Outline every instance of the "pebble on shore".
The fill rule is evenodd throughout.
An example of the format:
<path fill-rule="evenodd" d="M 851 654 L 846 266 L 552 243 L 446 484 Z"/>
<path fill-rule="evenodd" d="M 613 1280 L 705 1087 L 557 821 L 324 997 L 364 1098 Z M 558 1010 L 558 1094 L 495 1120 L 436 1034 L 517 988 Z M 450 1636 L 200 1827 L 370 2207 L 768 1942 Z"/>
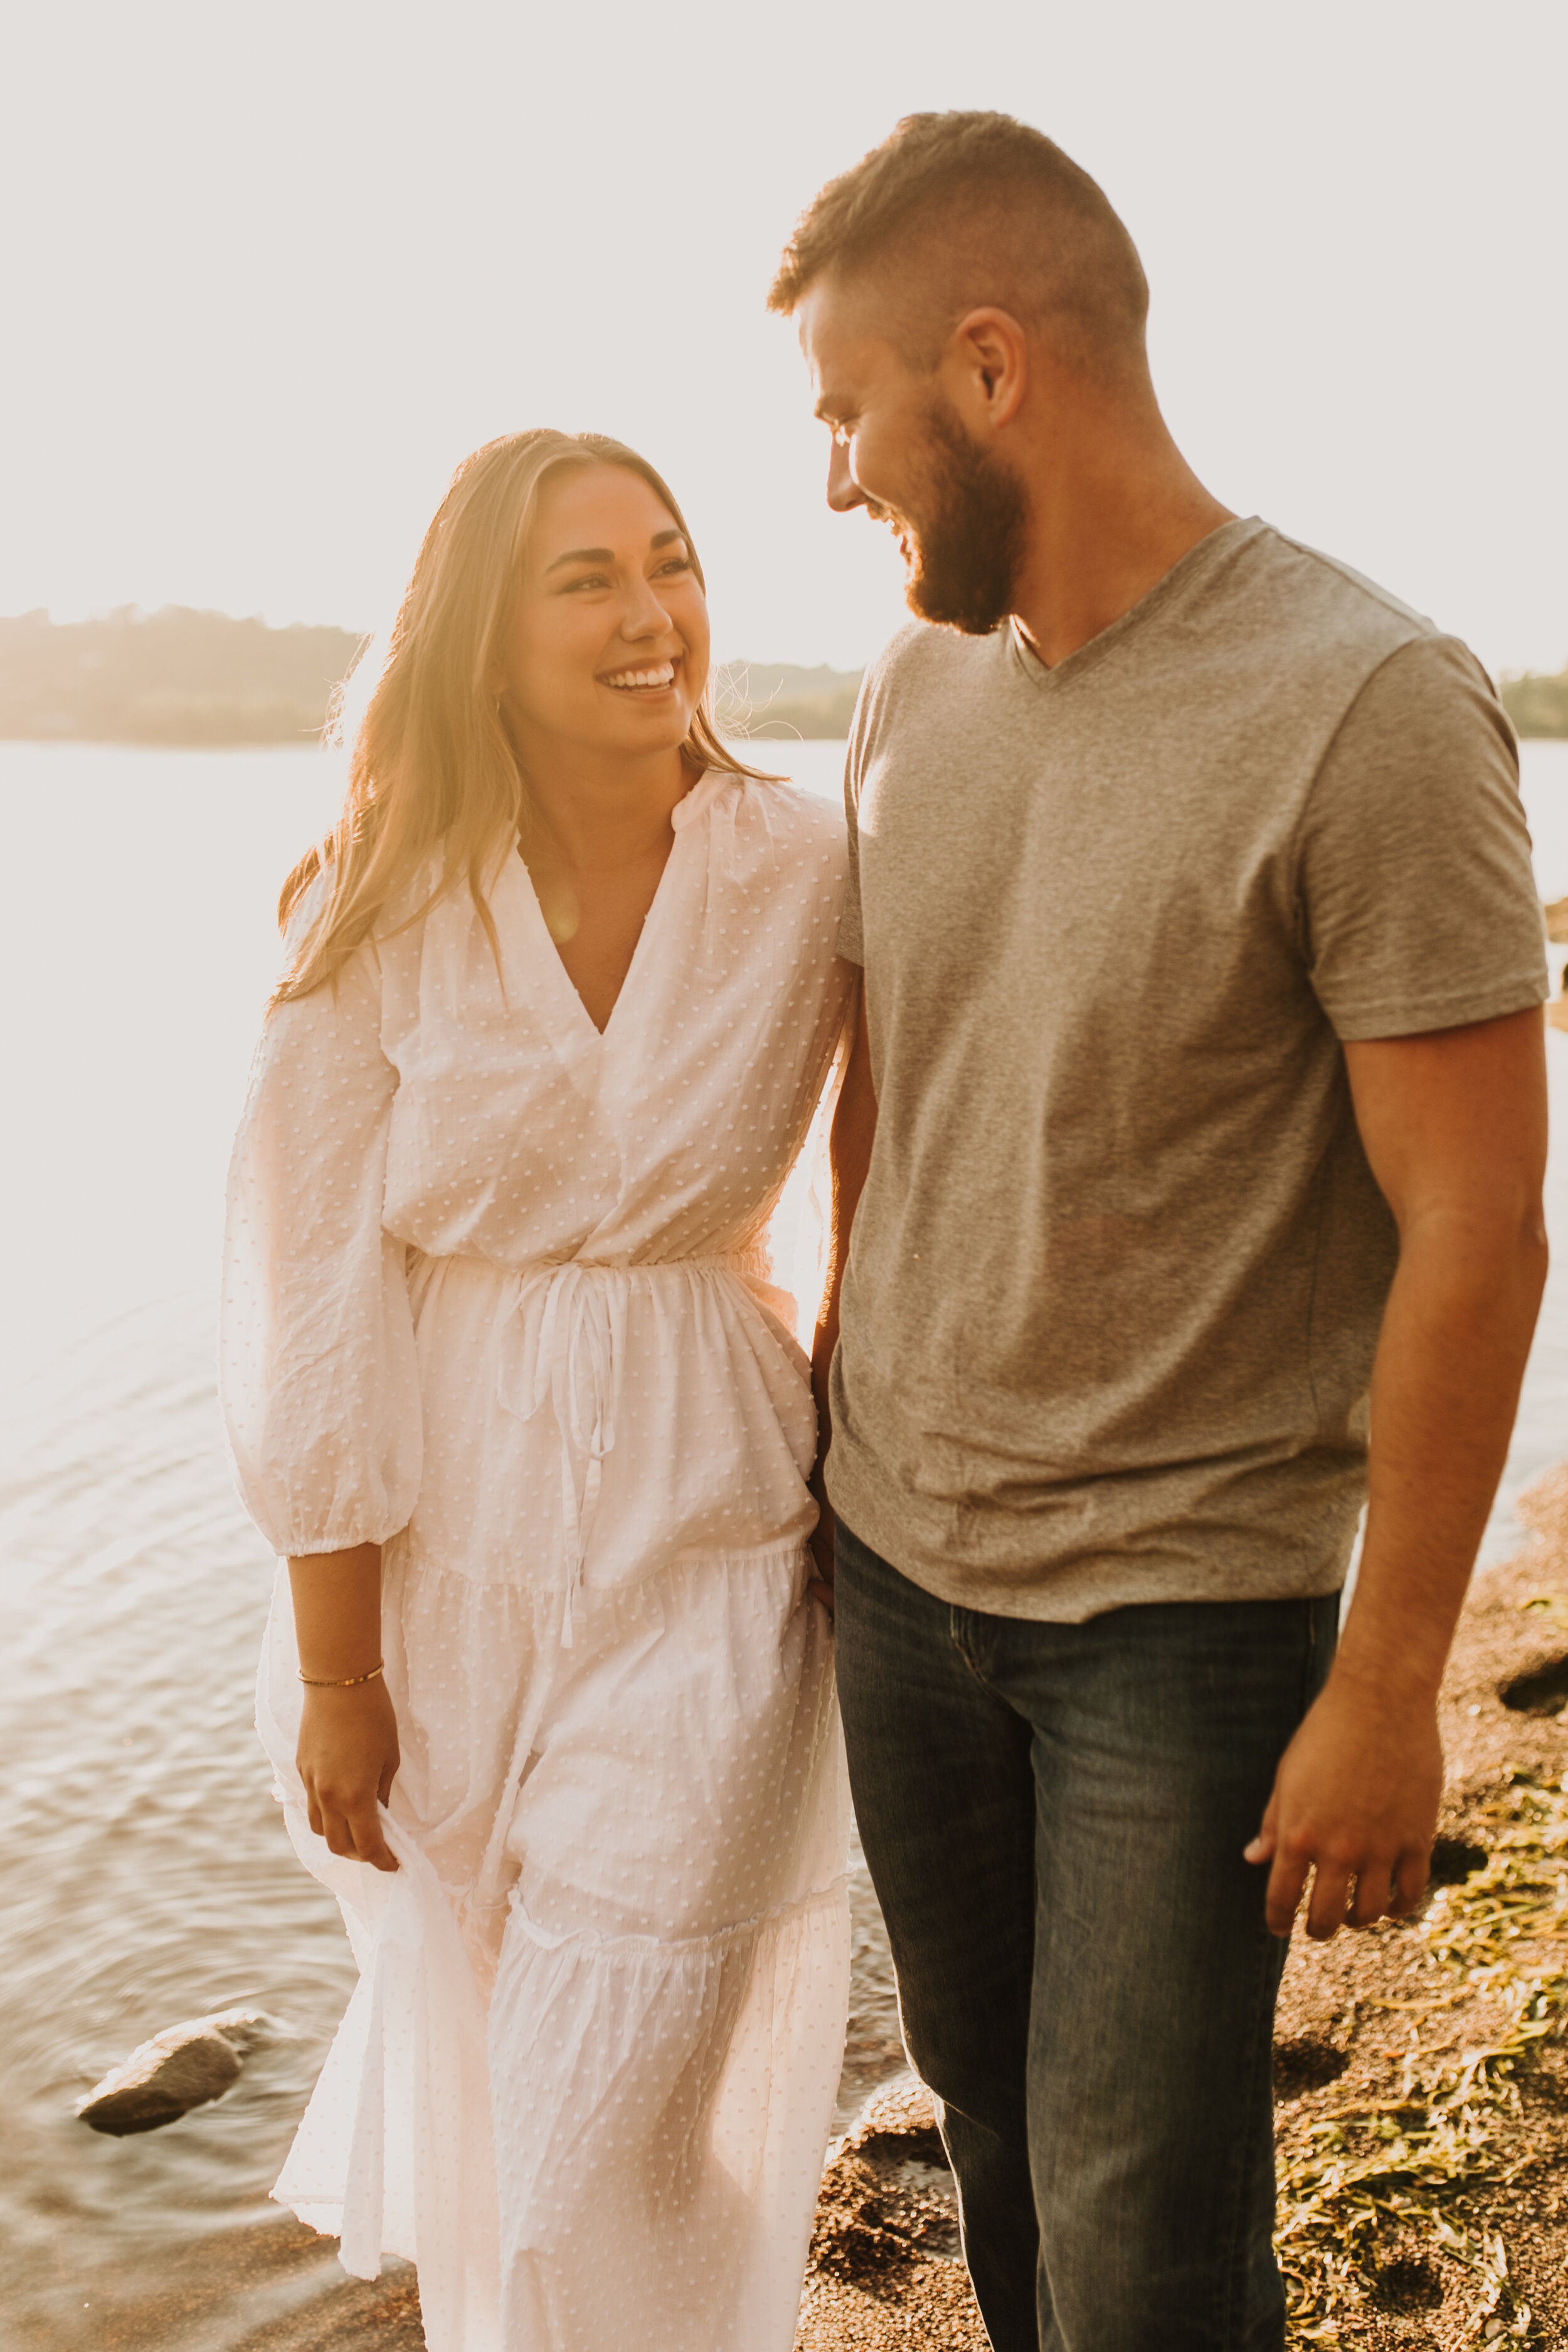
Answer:
<path fill-rule="evenodd" d="M 97 2132 L 121 2137 L 153 2130 L 223 2095 L 237 2078 L 245 2059 L 265 2032 L 268 2021 L 258 2012 L 232 2009 L 174 2025 L 139 2045 L 121 2065 L 103 2077 L 78 2105 L 78 2116 Z"/>

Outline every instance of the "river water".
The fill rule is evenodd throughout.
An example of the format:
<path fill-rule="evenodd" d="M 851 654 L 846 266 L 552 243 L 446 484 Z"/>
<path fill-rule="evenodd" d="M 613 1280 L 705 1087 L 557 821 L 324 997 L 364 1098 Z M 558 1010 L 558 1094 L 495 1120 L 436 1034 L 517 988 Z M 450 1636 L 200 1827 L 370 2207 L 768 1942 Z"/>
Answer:
<path fill-rule="evenodd" d="M 0 943 L 2 1095 L 9 1112 L 0 1172 L 7 1341 L 0 1373 L 0 1930 L 6 2026 L 0 2060 L 0 2345 L 24 2352 L 90 2352 L 134 2341 L 169 2352 L 225 2352 L 339 2276 L 328 2255 L 303 2264 L 267 2195 L 351 1985 L 352 1965 L 335 1906 L 296 1865 L 270 1798 L 250 1723 L 253 1674 L 272 1564 L 233 1496 L 213 1399 L 211 1325 L 224 1170 L 278 942 L 271 912 L 281 874 L 333 813 L 341 774 L 333 755 L 307 751 L 174 753 L 98 746 L 0 744 L 0 811 L 14 875 Z M 278 2028 L 226 2098 L 164 2131 L 120 2142 L 89 2133 L 71 2115 L 79 2094 L 142 2037 L 181 2019 L 237 2003 L 265 2010 Z M 1516 1536 L 1507 1505 L 1524 1481 L 1568 1452 L 1568 1146 L 1552 1160 L 1550 1212 L 1558 1260 L 1489 1552 L 1499 1556 Z M 900 2066 L 889 1967 L 869 1886 L 856 1875 L 856 1994 L 840 2114 Z M 1568 743 L 1526 746 L 1526 787 L 1543 896 L 1568 895 Z M 842 745 L 769 745 L 766 755 L 811 789 L 837 793 Z M 1568 1118 L 1568 1034 L 1550 1034 L 1554 1108 Z M 242 2270 L 264 2284 L 229 2292 Z"/>

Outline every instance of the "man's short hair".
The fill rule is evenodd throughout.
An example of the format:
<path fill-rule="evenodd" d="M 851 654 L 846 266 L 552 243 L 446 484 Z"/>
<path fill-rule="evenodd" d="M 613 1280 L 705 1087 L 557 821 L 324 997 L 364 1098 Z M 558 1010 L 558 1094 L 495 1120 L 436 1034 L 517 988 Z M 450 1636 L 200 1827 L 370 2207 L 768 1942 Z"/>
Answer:
<path fill-rule="evenodd" d="M 911 365 L 934 368 L 954 326 L 972 308 L 998 306 L 1047 335 L 1064 361 L 1098 378 L 1118 381 L 1142 371 L 1149 288 L 1132 238 L 1096 183 L 1045 134 L 1001 112 L 954 111 L 908 116 L 883 143 L 822 189 L 795 226 L 768 298 L 771 310 L 790 315 L 811 283 L 824 275 L 872 285 L 889 319 L 893 338 Z"/>

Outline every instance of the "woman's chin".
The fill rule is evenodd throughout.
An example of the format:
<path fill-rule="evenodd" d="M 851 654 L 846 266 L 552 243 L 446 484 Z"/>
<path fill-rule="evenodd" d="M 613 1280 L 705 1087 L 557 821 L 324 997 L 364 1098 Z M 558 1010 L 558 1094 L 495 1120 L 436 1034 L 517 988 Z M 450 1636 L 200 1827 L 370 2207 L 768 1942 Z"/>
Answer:
<path fill-rule="evenodd" d="M 540 718 L 532 728 L 513 722 L 512 734 L 525 768 L 535 762 L 547 767 L 552 758 L 563 756 L 643 758 L 677 751 L 688 738 L 694 712 L 687 697 L 672 690 L 637 704 L 627 701 L 607 706 L 602 693 L 590 706 Z"/>
<path fill-rule="evenodd" d="M 676 749 L 687 739 L 693 715 L 684 697 L 671 689 L 634 703 L 629 697 L 624 704 L 605 713 L 607 739 L 638 753 Z"/>

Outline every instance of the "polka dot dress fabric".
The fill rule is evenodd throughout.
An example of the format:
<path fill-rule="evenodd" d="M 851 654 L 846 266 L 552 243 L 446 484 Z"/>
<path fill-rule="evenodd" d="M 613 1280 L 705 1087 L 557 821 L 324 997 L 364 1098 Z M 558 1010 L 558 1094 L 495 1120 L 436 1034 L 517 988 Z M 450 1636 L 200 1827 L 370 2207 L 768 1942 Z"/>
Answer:
<path fill-rule="evenodd" d="M 395 1877 L 333 1857 L 309 1829 L 293 1758 L 301 1704 L 287 1577 L 281 1570 L 258 1682 L 258 1723 L 298 1852 L 341 1902 L 362 1976 L 275 2193 L 371 2276 L 386 2251 L 415 2259 L 431 2352 L 788 2351 L 839 2066 L 847 2000 L 847 1800 L 826 1618 L 806 1594 L 815 1417 L 781 1254 L 826 1118 L 857 977 L 835 954 L 845 854 L 837 812 L 792 790 L 710 771 L 676 810 L 671 854 L 615 1013 L 601 1036 L 560 963 L 521 858 L 510 856 L 489 893 L 500 964 L 466 891 L 355 958 L 336 986 L 280 1008 L 267 1024 L 231 1171 L 222 1346 L 224 1402 L 241 1490 L 258 1526 L 284 1558 L 383 1543 L 384 1658 L 403 1747 L 387 1830 L 403 1866 Z"/>

